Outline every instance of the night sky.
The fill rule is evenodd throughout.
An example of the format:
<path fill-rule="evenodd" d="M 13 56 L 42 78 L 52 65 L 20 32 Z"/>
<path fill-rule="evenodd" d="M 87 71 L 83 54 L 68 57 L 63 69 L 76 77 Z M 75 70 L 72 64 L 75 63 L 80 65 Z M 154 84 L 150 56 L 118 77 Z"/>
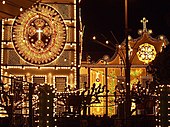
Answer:
<path fill-rule="evenodd" d="M 85 27 L 84 31 L 83 46 L 83 59 L 88 55 L 90 55 L 93 61 L 97 61 L 98 59 L 104 57 L 102 56 L 106 54 L 111 57 L 114 53 L 114 51 L 100 44 L 93 41 L 92 36 L 96 36 L 97 40 L 103 43 L 107 40 L 111 41 L 113 43 L 109 43 L 109 46 L 114 48 L 113 44 L 118 43 L 121 43 L 124 39 L 125 38 L 124 33 L 124 19 L 124 0 L 82 0 L 81 2 L 81 6 L 82 22 Z M 138 29 L 142 29 L 142 25 L 140 21 L 143 17 L 147 17 L 145 18 L 148 19 L 147 27 L 148 29 L 152 29 L 153 32 L 152 37 L 156 37 L 159 35 L 165 35 L 168 39 L 170 42 L 170 1 L 168 0 L 128 0 L 128 21 L 129 35 L 131 35 L 133 39 L 139 37 L 137 33 Z"/>

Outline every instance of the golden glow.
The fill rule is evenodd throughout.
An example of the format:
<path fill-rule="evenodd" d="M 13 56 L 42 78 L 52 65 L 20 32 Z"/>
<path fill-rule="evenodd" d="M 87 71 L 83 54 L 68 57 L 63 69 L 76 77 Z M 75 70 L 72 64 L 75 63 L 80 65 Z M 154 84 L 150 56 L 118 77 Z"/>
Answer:
<path fill-rule="evenodd" d="M 4 0 L 2 2 L 2 4 L 5 4 L 7 2 Z"/>
<path fill-rule="evenodd" d="M 128 39 L 129 41 L 132 40 L 132 37 L 129 35 L 128 34 Z"/>
<path fill-rule="evenodd" d="M 109 41 L 107 39 L 106 44 L 109 44 Z"/>
<path fill-rule="evenodd" d="M 152 34 L 153 33 L 151 29 L 147 31 L 149 32 L 147 33 Z"/>
<path fill-rule="evenodd" d="M 138 30 L 138 34 L 141 35 L 142 35 L 143 31 L 142 30 Z"/>
<path fill-rule="evenodd" d="M 147 64 L 153 60 L 155 59 L 156 55 L 156 51 L 154 46 L 148 43 L 143 43 L 145 44 L 140 45 L 138 49 L 137 55 L 139 60 L 145 63 L 146 64 Z"/>
<path fill-rule="evenodd" d="M 71 73 L 69 77 L 70 77 L 70 84 L 72 88 L 74 85 L 73 78 L 74 80 L 74 75 Z"/>
<path fill-rule="evenodd" d="M 164 36 L 161 35 L 159 38 L 162 40 L 164 40 Z"/>
<path fill-rule="evenodd" d="M 48 64 L 56 60 L 63 50 L 66 40 L 66 28 L 63 20 L 59 13 L 53 7 L 43 4 L 39 4 L 37 3 L 30 9 L 26 11 L 17 17 L 13 24 L 12 31 L 13 36 L 12 37 L 14 47 L 16 51 L 26 62 L 37 65 L 46 64 Z"/>
<path fill-rule="evenodd" d="M 143 19 L 142 18 L 141 23 L 143 23 L 143 32 L 146 32 L 147 31 L 146 24 L 148 21 L 144 16 Z"/>
<path fill-rule="evenodd" d="M 23 10 L 22 6 L 20 9 L 21 13 Z"/>
<path fill-rule="evenodd" d="M 96 40 L 96 36 L 93 36 L 93 40 Z"/>

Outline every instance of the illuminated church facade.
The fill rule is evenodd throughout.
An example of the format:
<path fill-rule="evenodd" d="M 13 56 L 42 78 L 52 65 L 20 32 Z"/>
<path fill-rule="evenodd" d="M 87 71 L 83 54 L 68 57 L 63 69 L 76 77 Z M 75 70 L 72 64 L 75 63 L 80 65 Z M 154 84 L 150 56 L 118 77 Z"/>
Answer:
<path fill-rule="evenodd" d="M 29 82 L 37 84 L 47 84 L 51 85 L 59 92 L 64 92 L 66 87 L 69 85 L 73 88 L 81 89 L 86 81 L 89 88 L 94 84 L 93 83 L 105 85 L 107 87 L 105 92 L 101 94 L 100 103 L 94 104 L 88 110 L 89 114 L 101 115 L 106 114 L 110 116 L 117 113 L 114 98 L 115 87 L 119 84 L 125 82 L 125 75 L 124 71 L 125 65 L 125 43 L 123 42 L 116 46 L 117 50 L 112 58 L 104 57 L 96 63 L 91 63 L 90 60 L 85 61 L 81 61 L 82 43 L 81 27 L 79 30 L 79 16 L 77 12 L 76 0 L 58 0 L 58 2 L 42 0 L 42 2 L 34 4 L 32 7 L 25 11 L 15 18 L 11 19 L 2 19 L 1 52 L 1 79 L 3 83 L 9 85 L 9 90 L 15 86 L 11 85 L 19 81 Z M 146 28 L 146 19 L 143 19 L 143 29 L 138 31 L 139 37 L 135 39 L 129 36 L 129 53 L 131 68 L 131 86 L 139 81 L 140 81 L 144 87 L 147 80 L 152 80 L 152 76 L 146 72 L 148 63 L 155 59 L 157 53 L 161 52 L 163 47 L 167 45 L 168 41 L 164 36 L 160 36 L 157 38 L 152 38 L 151 31 Z"/>
<path fill-rule="evenodd" d="M 38 84 L 45 83 L 50 84 L 54 84 L 59 91 L 64 91 L 64 87 L 69 84 L 73 87 L 75 87 L 77 76 L 77 53 L 76 22 L 76 0 L 64 1 L 43 1 L 34 5 L 15 18 L 13 19 L 2 19 L 2 32 L 1 55 L 1 76 L 12 76 L 19 77 L 25 81 L 34 82 Z M 2 77 L 4 83 L 10 83 L 9 79 Z"/>
<path fill-rule="evenodd" d="M 117 110 L 118 108 L 115 102 L 115 94 L 117 86 L 120 86 L 122 83 L 125 89 L 125 76 L 126 56 L 126 52 L 125 41 L 120 44 L 115 44 L 116 46 L 116 51 L 114 55 L 110 58 L 108 55 L 103 56 L 99 61 L 95 63 L 91 63 L 89 58 L 86 62 L 82 62 L 81 71 L 81 75 L 86 75 L 88 80 L 88 84 L 93 84 L 93 83 L 106 85 L 106 91 L 102 94 L 106 97 L 101 97 L 101 103 L 99 104 L 95 104 L 94 107 L 96 108 L 91 108 L 91 113 L 98 114 L 98 115 L 103 114 L 107 114 L 110 116 L 118 113 Z M 140 21 L 143 25 L 143 29 L 139 29 L 138 31 L 139 37 L 134 39 L 129 34 L 128 38 L 129 50 L 130 73 L 130 88 L 132 91 L 132 87 L 137 84 L 140 83 L 142 87 L 146 88 L 146 82 L 150 82 L 154 80 L 153 79 L 152 75 L 148 73 L 148 64 L 155 59 L 156 55 L 161 52 L 163 48 L 165 48 L 168 43 L 169 43 L 165 36 L 161 35 L 160 35 L 156 38 L 151 37 L 152 31 L 151 29 L 147 29 L 146 24 L 149 21 L 145 18 L 144 18 Z M 132 109 L 133 109 L 137 106 L 132 104 Z M 107 104 L 107 108 L 105 108 L 106 106 Z M 108 91 L 108 93 L 105 92 Z"/>
<path fill-rule="evenodd" d="M 33 86 L 35 91 L 41 91 L 38 89 L 42 86 L 47 85 L 55 91 L 60 92 L 64 92 L 67 86 L 71 86 L 71 88 L 77 88 L 77 84 L 79 75 L 80 59 L 81 52 L 80 49 L 81 35 L 81 31 L 77 28 L 80 26 L 79 21 L 79 11 L 77 7 L 77 0 L 43 0 L 34 4 L 29 8 L 25 10 L 19 15 L 13 18 L 8 18 L 2 19 L 1 24 L 1 65 L 1 82 L 6 85 L 1 86 L 1 91 L 5 91 L 5 95 L 9 96 L 7 103 L 3 98 L 4 98 L 2 93 L 1 97 L 2 101 L 0 103 L 2 106 L 7 107 L 11 105 L 15 106 L 13 113 L 14 114 L 12 119 L 18 115 L 22 115 L 26 118 L 29 116 L 31 107 L 34 111 L 34 119 L 36 114 L 39 116 L 38 111 L 39 108 L 44 106 L 46 103 L 36 100 L 37 97 L 41 98 L 40 92 L 32 96 L 32 106 L 30 106 L 30 98 L 29 98 L 31 87 L 30 89 L 29 84 L 34 84 Z M 52 107 L 57 104 L 51 103 L 54 101 L 52 97 L 45 101 L 49 103 L 45 106 L 50 110 L 40 109 L 44 111 L 40 116 L 42 120 L 36 126 L 40 126 L 44 125 L 51 126 L 54 122 L 45 123 L 48 121 L 54 116 L 56 112 L 60 114 L 60 113 L 65 111 L 64 106 L 57 110 L 58 108 L 56 105 L 55 108 L 51 108 L 49 109 L 47 105 L 51 104 Z M 11 114 L 4 108 L 0 106 L 1 112 L 0 110 L 1 117 L 6 116 L 4 113 Z M 15 97 L 12 103 L 10 97 Z M 54 94 L 51 92 L 46 95 Z M 43 98 L 45 98 L 43 94 Z"/>

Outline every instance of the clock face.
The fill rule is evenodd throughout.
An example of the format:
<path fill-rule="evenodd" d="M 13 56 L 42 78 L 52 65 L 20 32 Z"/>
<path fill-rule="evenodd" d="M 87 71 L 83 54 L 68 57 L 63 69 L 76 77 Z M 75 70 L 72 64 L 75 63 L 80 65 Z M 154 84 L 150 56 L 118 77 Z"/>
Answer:
<path fill-rule="evenodd" d="M 148 43 L 143 43 L 145 44 L 141 44 L 138 49 L 137 55 L 140 61 L 145 62 L 143 63 L 147 64 L 153 60 L 155 59 L 156 55 L 156 51 L 154 46 Z"/>
<path fill-rule="evenodd" d="M 66 30 L 65 25 L 62 18 L 58 12 L 52 7 L 45 4 L 35 4 L 32 8 L 26 11 L 22 14 L 18 16 L 15 20 L 13 24 L 12 31 L 12 38 L 14 47 L 17 53 L 28 63 L 37 65 L 48 64 L 52 62 L 58 58 L 62 51 L 63 51 L 66 40 Z"/>

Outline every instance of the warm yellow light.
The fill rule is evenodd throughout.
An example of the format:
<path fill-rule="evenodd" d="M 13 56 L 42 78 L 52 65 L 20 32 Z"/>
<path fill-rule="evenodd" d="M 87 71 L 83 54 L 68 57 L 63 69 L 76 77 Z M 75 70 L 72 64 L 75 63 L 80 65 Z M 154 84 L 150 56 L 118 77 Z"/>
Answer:
<path fill-rule="evenodd" d="M 3 0 L 2 3 L 3 4 L 7 3 L 4 1 L 6 0 Z"/>
<path fill-rule="evenodd" d="M 142 30 L 138 30 L 138 34 L 140 35 L 144 32 Z"/>
<path fill-rule="evenodd" d="M 93 36 L 93 40 L 96 40 L 96 36 Z"/>
<path fill-rule="evenodd" d="M 107 39 L 106 44 L 109 44 L 109 41 Z"/>
<path fill-rule="evenodd" d="M 22 6 L 20 9 L 21 13 L 23 10 Z"/>
<path fill-rule="evenodd" d="M 36 5 L 36 4 L 22 14 L 17 17 L 16 18 L 13 24 L 14 24 L 12 28 L 13 33 L 13 43 L 15 48 L 16 46 L 16 51 L 18 52 L 19 56 L 23 58 L 26 62 L 37 65 L 44 64 L 49 64 L 58 58 L 58 57 L 64 48 L 66 40 L 66 27 L 64 21 L 58 11 L 47 5 L 43 4 L 40 4 Z M 38 15 L 35 11 L 34 11 L 36 9 L 40 10 Z M 56 29 L 61 34 L 54 34 L 56 33 Z M 18 10 L 23 11 L 23 7 L 22 7 Z M 51 21 L 51 17 L 53 17 L 54 21 Z M 37 40 L 33 37 L 36 36 Z M 17 30 L 20 29 L 19 31 Z M 31 44 L 34 43 L 33 45 Z"/>
<path fill-rule="evenodd" d="M 128 36 L 128 40 L 131 40 L 132 38 L 129 34 Z"/>
<path fill-rule="evenodd" d="M 138 49 L 137 55 L 139 60 L 145 63 L 146 64 L 147 64 L 153 60 L 155 59 L 156 55 L 156 51 L 154 46 L 148 43 L 143 43 L 145 44 L 140 45 Z"/>
<path fill-rule="evenodd" d="M 161 35 L 160 38 L 162 41 L 164 38 L 164 36 Z"/>
<path fill-rule="evenodd" d="M 151 34 L 153 33 L 152 30 L 148 30 L 148 33 Z"/>

